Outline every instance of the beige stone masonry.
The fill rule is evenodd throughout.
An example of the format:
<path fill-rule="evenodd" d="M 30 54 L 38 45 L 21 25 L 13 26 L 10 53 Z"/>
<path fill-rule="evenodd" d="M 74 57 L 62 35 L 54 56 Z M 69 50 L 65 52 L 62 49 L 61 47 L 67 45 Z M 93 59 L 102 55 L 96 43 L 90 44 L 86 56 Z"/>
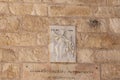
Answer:
<path fill-rule="evenodd" d="M 0 0 L 0 80 L 120 80 L 120 0 Z M 75 26 L 75 30 L 76 50 L 76 62 L 73 63 L 69 62 L 50 62 L 50 47 L 52 48 L 50 45 L 50 26 L 65 26 L 63 27 L 71 26 Z"/>

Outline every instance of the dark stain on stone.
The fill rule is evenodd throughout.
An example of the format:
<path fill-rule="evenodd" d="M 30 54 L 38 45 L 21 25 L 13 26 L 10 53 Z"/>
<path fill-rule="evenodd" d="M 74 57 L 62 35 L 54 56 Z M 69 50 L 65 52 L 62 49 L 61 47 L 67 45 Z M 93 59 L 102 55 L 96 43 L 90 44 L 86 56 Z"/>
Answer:
<path fill-rule="evenodd" d="M 101 23 L 99 23 L 101 22 L 95 19 L 90 19 L 89 22 L 90 27 L 99 27 Z"/>

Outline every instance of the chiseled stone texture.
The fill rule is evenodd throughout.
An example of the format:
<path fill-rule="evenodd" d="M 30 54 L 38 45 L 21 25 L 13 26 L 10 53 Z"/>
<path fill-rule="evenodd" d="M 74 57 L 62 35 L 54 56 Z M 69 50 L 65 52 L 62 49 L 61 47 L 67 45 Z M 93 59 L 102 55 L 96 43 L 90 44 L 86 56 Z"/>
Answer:
<path fill-rule="evenodd" d="M 92 18 L 88 19 L 76 19 L 77 31 L 78 32 L 107 32 L 107 30 L 108 26 L 106 20 L 104 19 L 93 19 L 95 18 L 91 19 Z M 95 22 L 96 20 L 96 24 Z"/>
<path fill-rule="evenodd" d="M 0 46 L 32 46 L 36 45 L 36 34 L 32 33 L 0 33 Z"/>
<path fill-rule="evenodd" d="M 119 80 L 120 78 L 120 64 L 103 64 L 101 67 L 102 73 L 101 71 L 102 80 Z"/>
<path fill-rule="evenodd" d="M 9 32 L 7 31 L 11 32 L 15 32 L 19 30 L 20 26 L 20 24 L 21 18 L 16 16 L 12 16 L 0 15 L 0 31 L 5 31 Z"/>
<path fill-rule="evenodd" d="M 9 0 L 7 0 L 0 0 L 0 1 L 5 2 Z"/>
<path fill-rule="evenodd" d="M 69 17 L 74 16 L 72 17 L 84 16 L 88 16 L 92 15 L 93 8 L 84 6 L 74 6 L 70 5 L 72 6 L 68 5 L 62 6 L 61 4 L 60 6 L 58 5 L 56 6 L 50 6 L 49 9 L 49 16 L 55 17 L 56 16 L 65 16 Z"/>
<path fill-rule="evenodd" d="M 49 48 L 49 43 L 50 45 L 49 40 L 49 33 L 45 32 L 39 32 L 37 35 L 37 45 L 42 46 L 48 46 Z"/>
<path fill-rule="evenodd" d="M 96 11 L 94 12 L 94 16 L 103 18 L 106 17 L 114 17 L 115 14 L 114 11 L 113 7 L 106 7 L 102 6 L 104 7 L 98 7 Z"/>
<path fill-rule="evenodd" d="M 94 57 L 95 53 L 94 55 L 95 51 L 91 49 L 77 49 L 77 62 L 80 63 L 94 63 L 95 62 L 94 59 L 95 61 Z"/>
<path fill-rule="evenodd" d="M 0 50 L 0 63 L 2 60 L 2 52 L 1 51 L 3 50 Z"/>
<path fill-rule="evenodd" d="M 120 80 L 120 23 L 120 0 L 0 0 L 0 80 Z M 49 41 L 50 35 L 50 26 L 57 26 L 55 25 L 62 26 L 75 26 L 76 32 L 76 63 L 68 63 L 70 62 L 62 63 L 54 63 L 50 62 L 50 39 Z"/>
<path fill-rule="evenodd" d="M 43 2 L 47 2 L 51 3 L 49 2 L 53 3 L 57 3 L 66 4 L 64 3 L 71 4 L 85 4 L 83 5 L 88 4 L 86 5 L 90 4 L 94 5 L 95 3 L 95 5 L 104 4 L 106 3 L 106 0 L 43 0 Z"/>
<path fill-rule="evenodd" d="M 11 63 L 6 63 L 2 64 L 2 79 L 19 79 L 20 73 L 20 65 L 19 64 Z"/>
<path fill-rule="evenodd" d="M 80 48 L 96 48 L 103 49 L 101 48 L 105 49 L 109 48 L 107 49 L 115 48 L 119 48 L 120 46 L 120 35 L 118 34 L 119 35 L 115 34 L 116 35 L 110 34 L 101 34 L 97 33 L 99 34 L 89 33 L 78 33 L 77 36 L 77 47 Z"/>
<path fill-rule="evenodd" d="M 120 18 L 120 7 L 114 7 L 114 12 L 115 12 L 114 16 Z"/>
<path fill-rule="evenodd" d="M 110 22 L 109 26 L 110 24 L 110 27 L 111 31 L 115 33 L 120 33 L 120 19 L 118 18 L 113 18 L 109 20 Z"/>
<path fill-rule="evenodd" d="M 120 61 L 120 57 L 119 59 L 120 55 L 120 50 L 118 49 L 106 49 L 108 50 L 104 49 L 78 49 L 77 52 L 77 62 L 80 63 L 119 63 Z"/>
<path fill-rule="evenodd" d="M 8 0 L 11 2 L 41 2 L 41 0 Z"/>
<path fill-rule="evenodd" d="M 35 32 L 39 31 L 37 32 L 43 31 L 41 32 L 45 31 L 48 31 L 49 27 L 48 23 L 49 25 L 48 20 L 47 18 L 43 18 L 36 16 L 25 16 L 24 18 L 23 16 L 22 25 L 22 29 L 25 31 L 29 31 L 33 32 L 31 31 Z"/>
<path fill-rule="evenodd" d="M 76 24 L 76 19 L 70 18 L 66 17 L 68 18 L 64 17 L 66 18 L 60 18 L 53 17 L 49 18 L 49 25 L 59 25 L 68 26 L 72 25 L 70 26 L 75 26 Z"/>
<path fill-rule="evenodd" d="M 38 79 L 47 80 L 100 80 L 100 75 L 99 77 L 100 73 L 99 70 L 100 69 L 98 65 L 90 64 L 89 65 L 85 64 L 87 65 L 83 64 L 84 65 L 78 64 L 45 64 L 47 63 L 43 64 L 45 63 L 41 64 L 37 64 L 38 63 L 34 64 L 23 64 L 23 71 L 22 80 L 27 80 L 25 79 L 32 80 L 40 80 Z"/>
<path fill-rule="evenodd" d="M 8 14 L 9 12 L 8 3 L 0 2 L 0 14 Z"/>
<path fill-rule="evenodd" d="M 19 48 L 18 50 L 19 56 L 19 60 L 22 62 L 49 62 L 49 58 L 48 49 L 47 47 L 39 47 L 35 48 Z"/>
<path fill-rule="evenodd" d="M 76 19 L 67 17 L 69 18 L 64 17 L 66 18 L 49 18 L 49 24 L 52 25 L 60 25 L 67 26 L 71 25 L 76 27 L 76 31 L 79 32 L 99 32 L 97 33 L 102 32 L 108 32 L 108 28 L 107 21 L 105 19 L 101 19 L 91 18 L 85 19 L 81 18 L 83 19 Z M 94 21 L 97 21 L 97 23 L 94 23 Z"/>
<path fill-rule="evenodd" d="M 109 6 L 110 5 L 120 5 L 120 0 L 107 0 Z"/>
<path fill-rule="evenodd" d="M 1 61 L 4 62 L 17 62 L 18 60 L 19 53 L 18 55 L 17 50 L 18 49 L 6 48 L 0 48 L 0 52 L 1 56 L 0 57 L 1 57 Z"/>
<path fill-rule="evenodd" d="M 94 57 L 94 61 L 97 63 L 119 63 L 120 61 L 120 50 L 118 49 L 112 49 L 106 50 L 102 49 L 104 50 L 95 50 L 93 55 Z"/>
<path fill-rule="evenodd" d="M 27 64 L 23 64 L 23 69 L 22 76 L 22 80 L 51 80 L 47 77 L 51 74 L 49 74 L 50 69 L 50 65 L 48 64 L 42 63 L 44 64 L 32 63 L 34 64 L 29 64 L 25 63 Z"/>
<path fill-rule="evenodd" d="M 47 5 L 45 4 L 39 4 L 35 3 L 37 4 L 27 3 L 9 3 L 10 12 L 15 15 L 33 15 L 46 16 L 47 14 Z"/>
<path fill-rule="evenodd" d="M 2 69 L 2 65 L 0 63 L 0 80 L 1 80 Z"/>

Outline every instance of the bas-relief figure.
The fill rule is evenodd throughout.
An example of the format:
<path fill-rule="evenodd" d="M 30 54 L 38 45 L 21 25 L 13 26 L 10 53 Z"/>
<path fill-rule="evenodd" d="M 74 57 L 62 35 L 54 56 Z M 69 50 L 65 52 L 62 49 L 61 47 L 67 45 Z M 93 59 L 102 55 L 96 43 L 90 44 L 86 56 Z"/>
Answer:
<path fill-rule="evenodd" d="M 51 62 L 76 62 L 76 58 L 75 47 L 75 27 L 73 26 L 63 26 L 65 27 L 61 26 L 51 26 L 51 32 L 50 41 L 51 39 L 50 43 L 51 41 L 50 48 L 50 56 Z"/>

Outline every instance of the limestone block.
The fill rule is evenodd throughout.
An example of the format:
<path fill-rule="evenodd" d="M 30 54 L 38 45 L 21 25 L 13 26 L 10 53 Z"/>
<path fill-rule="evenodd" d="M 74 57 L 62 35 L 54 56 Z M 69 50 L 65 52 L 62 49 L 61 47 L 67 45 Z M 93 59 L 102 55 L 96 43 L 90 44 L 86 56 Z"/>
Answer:
<path fill-rule="evenodd" d="M 115 17 L 120 17 L 120 7 L 114 7 L 115 16 L 114 14 Z"/>
<path fill-rule="evenodd" d="M 23 64 L 23 69 L 22 76 L 22 80 L 27 80 L 25 79 L 30 80 L 51 80 L 47 77 L 49 77 L 50 73 L 49 74 L 50 70 L 50 65 L 48 64 L 44 64 L 46 63 L 41 64 L 35 63 L 37 64 L 34 63 L 32 64 Z"/>
<path fill-rule="evenodd" d="M 9 11 L 8 4 L 3 2 L 0 2 L 0 14 L 9 14 Z"/>
<path fill-rule="evenodd" d="M 105 80 L 119 80 L 120 78 L 120 64 L 103 64 L 102 67 L 101 71 L 102 69 L 102 79 Z"/>
<path fill-rule="evenodd" d="M 4 62 L 17 62 L 18 60 L 18 56 L 19 56 L 16 49 L 8 48 L 0 48 L 0 54 L 2 54 L 1 57 L 1 61 Z"/>
<path fill-rule="evenodd" d="M 94 13 L 95 16 L 98 17 L 103 17 L 101 18 L 108 17 L 113 17 L 114 15 L 114 11 L 112 7 L 98 7 L 98 8 Z"/>
<path fill-rule="evenodd" d="M 4 31 L 15 32 L 19 30 L 20 26 L 20 22 L 21 18 L 16 16 L 9 16 L 1 15 L 0 22 L 0 31 Z"/>
<path fill-rule="evenodd" d="M 0 33 L 0 46 L 31 46 L 36 45 L 36 34 L 32 33 Z"/>
<path fill-rule="evenodd" d="M 45 32 L 39 32 L 37 35 L 37 44 L 41 46 L 49 46 L 49 33 Z"/>
<path fill-rule="evenodd" d="M 35 64 L 24 64 L 23 67 L 22 80 L 27 80 L 25 79 L 32 80 L 40 80 L 38 79 L 45 80 L 82 80 L 80 79 L 85 80 L 100 80 L 100 76 L 99 76 L 100 74 L 99 69 L 100 69 L 98 65 L 94 65 L 90 64 L 91 65 L 83 64 L 84 65 L 78 64 L 46 64 L 48 63 L 43 64 L 39 64 L 35 63 L 37 64 L 33 63 Z"/>
<path fill-rule="evenodd" d="M 119 35 L 115 34 L 116 35 L 110 34 L 100 34 L 88 33 L 90 34 L 86 33 L 78 33 L 77 38 L 77 47 L 80 48 L 107 48 L 105 49 L 109 48 L 107 49 L 115 48 L 119 48 L 120 46 L 120 35 L 118 34 Z"/>
<path fill-rule="evenodd" d="M 108 5 L 120 5 L 120 0 L 106 0 L 108 1 Z"/>
<path fill-rule="evenodd" d="M 20 61 L 25 62 L 49 62 L 49 58 L 48 49 L 47 47 L 37 47 L 35 48 L 20 48 L 18 52 L 19 53 L 19 57 Z"/>
<path fill-rule="evenodd" d="M 39 4 L 35 3 L 37 4 L 27 3 L 9 3 L 10 7 L 8 8 L 10 8 L 10 12 L 15 15 L 33 15 L 46 16 L 47 14 L 47 5 L 43 4 Z"/>
<path fill-rule="evenodd" d="M 1 79 L 2 71 L 1 73 L 2 69 L 2 65 L 0 63 L 0 80 L 1 80 Z"/>
<path fill-rule="evenodd" d="M 48 26 L 48 19 L 47 18 L 43 18 L 35 16 L 27 16 L 23 17 L 22 25 L 22 29 L 26 31 L 32 31 L 30 32 L 35 31 L 33 32 L 38 31 L 43 31 L 41 32 L 46 31 L 48 31 L 49 27 Z"/>
<path fill-rule="evenodd" d="M 56 16 L 65 16 L 69 17 L 74 16 L 78 17 L 79 16 L 90 16 L 92 13 L 93 9 L 89 7 L 83 6 L 70 6 L 72 5 L 68 6 L 70 5 L 66 6 L 61 6 L 57 5 L 59 6 L 50 6 L 49 9 L 49 16 L 55 17 Z"/>
<path fill-rule="evenodd" d="M 33 4 L 21 3 L 9 3 L 10 12 L 15 15 L 22 15 L 31 14 L 33 9 Z"/>
<path fill-rule="evenodd" d="M 9 0 L 9 2 L 41 2 L 41 0 Z"/>
<path fill-rule="evenodd" d="M 47 5 L 45 4 L 34 4 L 33 9 L 32 15 L 47 16 L 48 14 L 48 13 L 47 10 L 48 12 Z"/>
<path fill-rule="evenodd" d="M 94 55 L 94 50 L 90 49 L 77 49 L 77 62 L 80 63 L 94 63 L 94 57 L 95 53 Z"/>
<path fill-rule="evenodd" d="M 61 26 L 60 25 L 68 26 L 72 25 L 70 26 L 75 26 L 76 24 L 76 19 L 70 18 L 59 18 L 51 17 L 53 18 L 49 18 L 49 24 L 52 25 L 57 25 Z"/>
<path fill-rule="evenodd" d="M 120 55 L 120 50 L 115 49 L 111 49 L 109 50 L 95 50 L 93 55 L 94 57 L 94 61 L 97 63 L 119 63 L 120 61 L 120 57 L 119 59 Z"/>
<path fill-rule="evenodd" d="M 2 66 L 2 78 L 5 79 L 19 79 L 20 73 L 20 66 L 18 64 L 8 63 L 4 63 Z"/>
<path fill-rule="evenodd" d="M 109 27 L 110 25 L 110 30 L 115 33 L 120 33 L 120 19 L 116 18 L 112 18 L 114 19 L 110 19 L 110 24 Z"/>
<path fill-rule="evenodd" d="M 97 3 L 97 5 L 101 4 L 105 4 L 106 2 L 105 1 L 107 0 L 86 0 L 88 1 L 84 0 L 43 0 L 43 2 L 54 3 L 68 4 L 85 4 L 83 5 L 89 4 L 96 5 Z"/>
<path fill-rule="evenodd" d="M 107 24 L 106 20 L 102 19 L 76 19 L 77 31 L 78 32 L 107 32 Z"/>
<path fill-rule="evenodd" d="M 0 0 L 2 2 L 7 2 L 9 0 Z"/>

